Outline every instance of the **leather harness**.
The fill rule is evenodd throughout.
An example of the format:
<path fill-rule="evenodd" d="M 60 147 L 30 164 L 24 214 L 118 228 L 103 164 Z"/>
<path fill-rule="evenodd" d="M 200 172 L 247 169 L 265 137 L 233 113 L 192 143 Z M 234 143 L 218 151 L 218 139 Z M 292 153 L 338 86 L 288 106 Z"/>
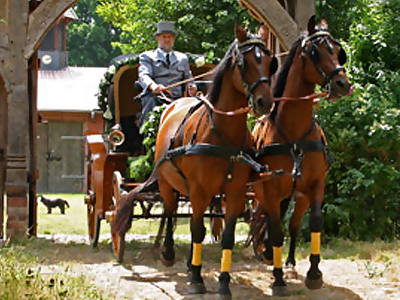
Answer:
<path fill-rule="evenodd" d="M 205 104 L 200 96 L 196 98 L 201 101 L 196 105 L 190 108 L 180 124 L 173 138 L 171 138 L 169 147 L 165 156 L 157 163 L 156 168 L 168 160 L 171 163 L 184 181 L 187 192 L 189 195 L 189 185 L 187 179 L 175 162 L 176 158 L 191 154 L 200 155 L 229 159 L 229 164 L 226 175 L 221 187 L 221 194 L 224 195 L 226 186 L 233 178 L 233 171 L 235 162 L 248 164 L 254 170 L 258 173 L 268 172 L 268 166 L 263 166 L 254 160 L 255 152 L 254 148 L 237 147 L 230 145 L 214 125 L 213 118 L 213 112 L 207 105 L 199 120 L 188 145 L 183 145 L 183 138 L 187 122 L 193 114 L 197 110 Z M 246 99 L 251 106 L 253 99 L 253 93 L 256 87 L 261 83 L 266 82 L 271 83 L 271 78 L 263 76 L 249 87 L 244 74 L 244 54 L 249 51 L 254 47 L 258 47 L 269 55 L 271 54 L 262 41 L 257 39 L 251 39 L 243 43 L 237 44 L 233 50 L 234 54 L 232 68 L 237 64 L 241 75 L 242 83 L 246 93 Z M 199 126 L 206 113 L 207 113 L 211 130 L 218 138 L 224 145 L 216 145 L 205 143 L 194 143 L 196 138 Z M 178 145 L 174 146 L 177 138 L 180 131 Z M 245 146 L 248 138 L 246 135 Z"/>

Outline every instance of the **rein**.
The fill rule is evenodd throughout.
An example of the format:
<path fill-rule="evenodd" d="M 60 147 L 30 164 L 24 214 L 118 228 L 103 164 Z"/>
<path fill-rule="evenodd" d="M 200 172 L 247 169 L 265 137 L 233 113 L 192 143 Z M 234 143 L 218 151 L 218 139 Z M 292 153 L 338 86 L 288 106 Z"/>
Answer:
<path fill-rule="evenodd" d="M 240 108 L 233 111 L 223 111 L 216 109 L 210 101 L 200 92 L 197 92 L 196 98 L 204 103 L 211 109 L 213 113 L 226 116 L 233 116 L 250 113 L 252 109 L 250 106 Z M 288 101 L 300 101 L 313 100 L 316 102 L 320 101 L 315 99 L 319 98 L 327 99 L 329 95 L 328 91 L 323 93 L 313 94 L 307 96 L 299 97 L 283 97 L 275 98 L 275 101 L 287 102 Z M 163 93 L 161 93 L 162 99 L 169 103 L 174 102 Z"/>
<path fill-rule="evenodd" d="M 328 92 L 322 92 L 322 93 L 307 95 L 309 96 L 297 97 L 283 97 L 275 98 L 275 101 L 279 101 L 283 102 L 290 101 L 294 101 L 298 100 L 300 101 L 313 100 L 317 98 L 321 98 L 326 99 L 328 98 L 329 94 Z M 313 102 L 318 102 L 319 100 L 315 101 Z"/>
<path fill-rule="evenodd" d="M 207 105 L 212 111 L 214 113 L 221 115 L 230 116 L 234 116 L 242 114 L 246 114 L 250 112 L 252 108 L 249 106 L 240 108 L 233 111 L 223 111 L 216 109 L 210 101 L 200 92 L 198 94 L 197 92 L 196 98 L 198 99 Z"/>

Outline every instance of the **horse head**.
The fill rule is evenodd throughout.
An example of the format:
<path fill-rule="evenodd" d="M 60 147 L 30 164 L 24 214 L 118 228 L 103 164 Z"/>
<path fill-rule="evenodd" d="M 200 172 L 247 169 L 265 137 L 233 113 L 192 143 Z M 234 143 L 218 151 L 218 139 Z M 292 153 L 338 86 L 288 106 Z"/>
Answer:
<path fill-rule="evenodd" d="M 308 35 L 302 40 L 298 54 L 301 56 L 305 76 L 310 83 L 316 83 L 324 87 L 328 87 L 331 95 L 337 97 L 345 95 L 349 92 L 350 85 L 343 66 L 346 61 L 346 53 L 338 41 L 332 37 L 328 30 L 328 26 L 326 21 L 322 20 L 320 25 L 316 26 L 315 16 L 310 18 L 308 25 Z"/>
<path fill-rule="evenodd" d="M 258 114 L 265 114 L 271 111 L 274 104 L 274 100 L 271 89 L 271 77 L 276 71 L 278 66 L 278 62 L 271 52 L 266 46 L 266 38 L 247 33 L 241 25 L 235 23 L 235 31 L 236 39 L 226 54 L 220 69 L 220 74 L 231 69 L 232 73 L 232 84 L 234 89 L 238 92 L 244 95 L 248 105 Z M 219 97 L 219 92 L 210 92 L 211 100 L 214 101 Z"/>

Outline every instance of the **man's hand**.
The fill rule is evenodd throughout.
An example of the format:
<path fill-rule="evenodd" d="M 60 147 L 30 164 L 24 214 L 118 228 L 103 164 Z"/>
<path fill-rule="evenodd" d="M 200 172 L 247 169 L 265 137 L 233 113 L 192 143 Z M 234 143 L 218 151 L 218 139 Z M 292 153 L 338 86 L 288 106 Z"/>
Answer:
<path fill-rule="evenodd" d="M 161 84 L 152 83 L 149 87 L 151 92 L 154 94 L 160 94 L 160 93 L 165 91 L 165 86 Z"/>
<path fill-rule="evenodd" d="M 197 85 L 193 83 L 188 83 L 188 95 L 191 97 L 195 96 L 197 92 L 198 88 L 197 90 Z"/>

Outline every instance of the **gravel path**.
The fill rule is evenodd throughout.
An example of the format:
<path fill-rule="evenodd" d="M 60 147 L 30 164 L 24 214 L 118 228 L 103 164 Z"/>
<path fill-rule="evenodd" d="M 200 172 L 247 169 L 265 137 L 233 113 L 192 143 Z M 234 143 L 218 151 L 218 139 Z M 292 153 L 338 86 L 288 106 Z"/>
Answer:
<path fill-rule="evenodd" d="M 58 261 L 49 256 L 48 262 L 41 266 L 42 274 L 50 274 L 54 272 L 60 272 L 73 274 L 83 274 L 92 282 L 97 285 L 104 295 L 110 299 L 155 299 L 160 300 L 169 299 L 217 299 L 219 267 L 219 259 L 215 259 L 216 255 L 207 255 L 216 251 L 216 245 L 205 245 L 203 255 L 203 275 L 208 292 L 203 296 L 190 296 L 187 289 L 186 262 L 185 258 L 189 245 L 181 245 L 176 241 L 177 263 L 171 268 L 164 267 L 158 259 L 159 251 L 154 250 L 146 235 L 127 235 L 127 241 L 137 241 L 127 249 L 125 257 L 127 264 L 121 265 L 114 262 L 110 249 L 112 247 L 104 242 L 99 245 L 99 249 L 94 250 L 89 246 L 87 236 L 60 235 L 43 235 L 38 237 L 52 241 L 57 248 Z M 298 278 L 287 278 L 288 288 L 290 296 L 276 299 L 310 299 L 314 300 L 323 299 L 372 299 L 376 300 L 393 299 L 400 299 L 400 267 L 398 261 L 376 262 L 361 260 L 336 259 L 332 260 L 322 259 L 320 268 L 324 275 L 324 284 L 321 290 L 309 291 L 304 285 L 304 279 L 309 266 L 308 260 L 302 260 L 297 263 Z M 272 268 L 254 260 L 250 249 L 239 249 L 234 254 L 234 259 L 239 256 L 239 261 L 233 262 L 231 276 L 231 289 L 234 299 L 241 299 L 246 300 L 255 299 L 276 298 L 271 296 Z M 78 248 L 64 245 L 72 242 L 83 245 Z M 105 241 L 109 240 L 110 236 L 102 236 L 100 240 Z M 175 236 L 180 239 L 188 239 L 188 236 Z M 286 275 L 292 274 L 291 270 L 285 270 Z"/>

